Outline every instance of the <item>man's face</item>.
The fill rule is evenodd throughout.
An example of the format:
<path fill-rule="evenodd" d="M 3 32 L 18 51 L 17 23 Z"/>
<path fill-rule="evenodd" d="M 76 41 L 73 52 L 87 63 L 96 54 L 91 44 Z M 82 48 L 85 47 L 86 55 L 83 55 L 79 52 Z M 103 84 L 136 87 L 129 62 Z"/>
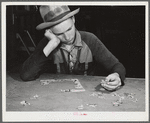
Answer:
<path fill-rule="evenodd" d="M 68 44 L 72 44 L 74 42 L 75 36 L 75 30 L 74 21 L 75 23 L 74 18 L 70 18 L 66 20 L 55 26 L 51 28 L 51 31 L 59 38 L 62 43 Z"/>

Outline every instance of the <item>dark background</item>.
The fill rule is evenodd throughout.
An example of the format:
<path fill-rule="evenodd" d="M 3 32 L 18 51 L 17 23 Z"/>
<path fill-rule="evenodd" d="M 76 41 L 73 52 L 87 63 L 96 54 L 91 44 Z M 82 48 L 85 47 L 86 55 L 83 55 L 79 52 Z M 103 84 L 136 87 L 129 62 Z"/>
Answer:
<path fill-rule="evenodd" d="M 105 45 L 120 61 L 125 67 L 127 72 L 126 76 L 128 77 L 141 78 L 145 78 L 145 6 L 70 6 L 71 11 L 80 7 L 80 12 L 75 16 L 76 22 L 76 29 L 81 30 L 88 31 L 94 33 Z M 7 58 L 7 71 L 12 72 L 18 72 L 21 64 L 29 57 L 29 53 L 25 49 L 21 40 L 22 39 L 29 48 L 30 50 L 30 55 L 34 50 L 34 48 L 30 38 L 25 31 L 26 29 L 37 46 L 38 43 L 43 37 L 44 30 L 38 31 L 34 28 L 39 24 L 43 22 L 38 10 L 39 6 L 7 6 L 6 13 L 6 36 L 7 52 L 6 50 Z M 19 33 L 21 39 L 15 35 Z"/>

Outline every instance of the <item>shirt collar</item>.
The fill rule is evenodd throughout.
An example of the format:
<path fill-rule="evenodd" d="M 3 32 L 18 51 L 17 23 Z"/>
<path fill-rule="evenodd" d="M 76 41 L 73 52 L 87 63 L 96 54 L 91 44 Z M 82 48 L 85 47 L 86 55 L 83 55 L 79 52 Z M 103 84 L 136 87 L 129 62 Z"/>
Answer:
<path fill-rule="evenodd" d="M 79 32 L 76 30 L 76 35 L 74 43 L 70 46 L 75 47 L 82 47 L 83 45 L 81 40 L 81 36 Z M 62 44 L 60 48 L 67 50 L 67 48 L 65 47 L 68 47 L 64 44 Z"/>

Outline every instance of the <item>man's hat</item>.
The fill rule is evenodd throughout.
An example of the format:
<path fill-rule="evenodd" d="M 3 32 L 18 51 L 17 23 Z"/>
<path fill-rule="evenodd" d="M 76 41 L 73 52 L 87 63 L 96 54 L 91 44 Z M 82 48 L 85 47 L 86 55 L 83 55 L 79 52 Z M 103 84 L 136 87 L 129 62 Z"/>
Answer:
<path fill-rule="evenodd" d="M 73 16 L 79 12 L 79 8 L 71 12 L 68 6 L 63 6 L 65 5 L 59 6 L 54 6 L 48 5 L 50 6 L 44 5 L 46 6 L 40 6 L 40 11 L 41 17 L 42 17 L 44 22 L 40 24 L 35 28 L 38 30 L 39 30 L 49 27 L 53 26 Z"/>

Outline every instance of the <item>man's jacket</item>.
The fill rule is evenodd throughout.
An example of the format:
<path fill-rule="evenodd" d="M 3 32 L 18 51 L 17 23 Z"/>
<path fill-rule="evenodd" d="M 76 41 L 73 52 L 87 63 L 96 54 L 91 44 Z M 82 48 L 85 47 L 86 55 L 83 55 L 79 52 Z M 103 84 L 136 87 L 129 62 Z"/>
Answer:
<path fill-rule="evenodd" d="M 41 40 L 33 53 L 23 64 L 21 69 L 20 76 L 24 81 L 30 81 L 38 78 L 42 73 L 47 72 L 57 73 L 68 74 L 74 74 L 81 75 L 85 74 L 90 75 L 107 75 L 116 72 L 119 74 L 122 82 L 122 84 L 124 84 L 125 74 L 125 69 L 123 65 L 119 61 L 104 45 L 94 34 L 88 32 L 82 31 L 76 31 L 76 42 L 75 46 L 77 53 L 77 57 L 76 61 L 72 70 L 70 71 L 68 64 L 69 62 L 67 58 L 67 55 L 61 44 L 47 57 L 44 55 L 43 50 L 44 48 L 47 44 L 49 42 L 47 38 L 45 37 Z"/>

